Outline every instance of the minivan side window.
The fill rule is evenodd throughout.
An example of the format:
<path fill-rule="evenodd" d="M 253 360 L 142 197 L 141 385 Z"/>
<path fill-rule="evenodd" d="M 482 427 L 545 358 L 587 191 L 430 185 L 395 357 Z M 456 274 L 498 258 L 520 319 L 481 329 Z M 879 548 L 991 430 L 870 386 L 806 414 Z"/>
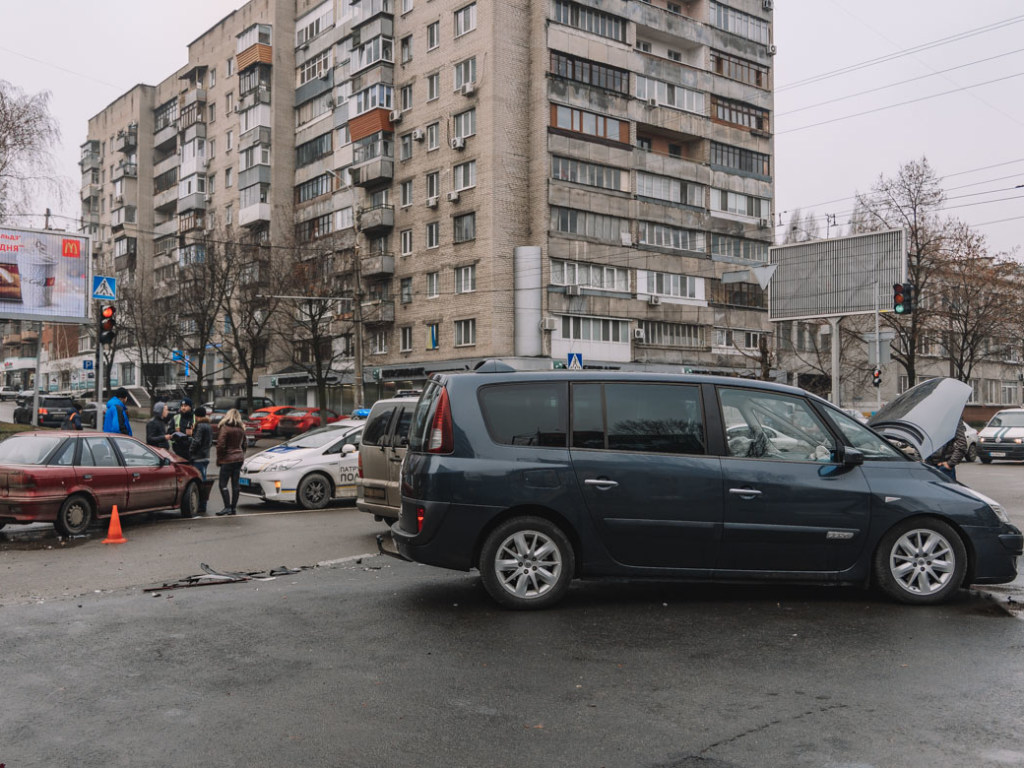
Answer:
<path fill-rule="evenodd" d="M 412 423 L 409 434 L 409 450 L 418 451 L 423 450 L 430 424 L 429 419 L 433 412 L 434 407 L 444 388 L 436 381 L 431 380 L 427 384 L 414 410 Z"/>
<path fill-rule="evenodd" d="M 382 438 L 386 435 L 389 422 L 396 406 L 392 405 L 379 409 L 376 413 L 372 413 L 362 433 L 362 445 L 374 446 L 379 445 Z"/>
<path fill-rule="evenodd" d="M 775 392 L 719 387 L 718 391 L 726 433 L 727 455 L 736 457 L 827 462 L 832 460 L 835 441 L 811 406 L 805 399 Z"/>
<path fill-rule="evenodd" d="M 500 444 L 524 446 L 565 448 L 567 444 L 567 399 L 566 384 L 561 382 L 533 382 L 494 385 L 483 387 L 477 392 L 484 421 L 491 439 Z"/>
<path fill-rule="evenodd" d="M 691 385 L 652 383 L 613 383 L 602 384 L 574 384 L 572 389 L 573 401 L 573 447 L 617 451 L 703 455 L 706 451 L 704 427 L 698 388 Z"/>

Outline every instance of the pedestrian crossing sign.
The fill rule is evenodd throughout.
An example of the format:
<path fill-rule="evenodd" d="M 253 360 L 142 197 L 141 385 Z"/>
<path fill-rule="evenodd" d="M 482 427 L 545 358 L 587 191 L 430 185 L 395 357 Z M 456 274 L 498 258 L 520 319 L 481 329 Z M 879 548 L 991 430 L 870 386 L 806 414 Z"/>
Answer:
<path fill-rule="evenodd" d="M 96 275 L 93 278 L 92 299 L 97 300 L 116 300 L 116 278 Z"/>
<path fill-rule="evenodd" d="M 582 357 L 582 353 L 568 353 L 567 366 L 569 370 L 576 370 L 578 371 L 583 370 Z"/>

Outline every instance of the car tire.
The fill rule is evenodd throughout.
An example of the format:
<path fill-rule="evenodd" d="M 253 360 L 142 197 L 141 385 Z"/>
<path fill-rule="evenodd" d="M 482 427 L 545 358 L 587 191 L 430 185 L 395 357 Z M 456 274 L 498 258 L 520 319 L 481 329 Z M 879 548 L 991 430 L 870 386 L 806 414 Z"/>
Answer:
<path fill-rule="evenodd" d="M 547 519 L 531 516 L 511 518 L 501 524 L 488 535 L 481 550 L 479 568 L 484 586 L 489 595 L 502 606 L 516 610 L 529 610 L 549 607 L 563 598 L 575 574 L 575 555 L 572 545 L 562 529 Z"/>
<path fill-rule="evenodd" d="M 960 536 L 948 523 L 932 518 L 914 518 L 898 523 L 882 537 L 874 558 L 875 581 L 882 590 L 897 601 L 910 604 L 935 604 L 949 599 L 962 585 L 967 569 L 967 551 Z"/>
<path fill-rule="evenodd" d="M 333 495 L 330 478 L 320 473 L 312 473 L 302 478 L 297 487 L 296 494 L 296 500 L 299 506 L 304 509 L 321 509 L 325 508 Z"/>
<path fill-rule="evenodd" d="M 966 461 L 972 463 L 978 458 L 978 452 L 977 445 L 973 444 L 968 447 L 966 455 Z"/>
<path fill-rule="evenodd" d="M 993 461 L 991 457 L 984 454 L 979 454 L 980 461 L 984 464 L 989 464 Z"/>
<path fill-rule="evenodd" d="M 62 505 L 53 524 L 57 533 L 63 536 L 81 535 L 86 532 L 94 516 L 93 504 L 87 496 L 80 494 L 76 494 L 67 498 Z"/>
<path fill-rule="evenodd" d="M 197 513 L 200 507 L 200 488 L 198 482 L 193 480 L 185 488 L 182 495 L 180 507 L 181 516 L 184 518 L 191 518 Z"/>

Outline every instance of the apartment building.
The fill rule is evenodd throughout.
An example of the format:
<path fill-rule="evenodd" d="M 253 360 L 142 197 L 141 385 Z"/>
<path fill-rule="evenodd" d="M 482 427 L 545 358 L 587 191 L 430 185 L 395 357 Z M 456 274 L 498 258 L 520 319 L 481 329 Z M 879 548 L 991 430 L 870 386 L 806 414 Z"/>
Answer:
<path fill-rule="evenodd" d="M 145 287 L 165 301 L 182 301 L 178 267 L 204 258 L 210 240 L 263 246 L 264 258 L 310 260 L 323 296 L 346 297 L 332 321 L 332 405 L 347 410 L 363 384 L 365 401 L 421 384 L 432 371 L 468 369 L 486 358 L 503 358 L 523 367 L 556 367 L 579 355 L 585 367 L 759 373 L 761 340 L 770 332 L 758 268 L 767 263 L 772 234 L 772 46 L 771 0 L 542 0 L 326 0 L 252 0 L 189 44 L 187 64 L 156 86 L 138 85 L 91 119 L 82 155 L 82 226 L 96 237 L 96 272 Z M 259 383 L 280 402 L 311 403 L 314 389 L 286 337 L 266 351 Z M 113 368 L 117 384 L 174 383 L 184 378 L 183 360 L 145 361 L 127 347 L 117 352 Z M 213 342 L 207 350 L 206 381 L 217 390 L 239 392 L 243 383 Z"/>

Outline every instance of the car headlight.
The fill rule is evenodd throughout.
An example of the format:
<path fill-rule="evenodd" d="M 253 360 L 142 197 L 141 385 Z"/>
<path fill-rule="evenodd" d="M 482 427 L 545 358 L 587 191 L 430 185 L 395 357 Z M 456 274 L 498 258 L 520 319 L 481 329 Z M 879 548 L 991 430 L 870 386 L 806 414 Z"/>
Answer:
<path fill-rule="evenodd" d="M 991 498 L 973 489 L 966 486 L 961 486 L 958 490 L 976 498 L 989 506 L 1000 521 L 1004 523 L 1010 523 L 1004 507 L 998 502 Z"/>
<path fill-rule="evenodd" d="M 265 472 L 281 471 L 292 468 L 300 463 L 301 459 L 286 459 L 274 463 L 265 468 Z"/>

